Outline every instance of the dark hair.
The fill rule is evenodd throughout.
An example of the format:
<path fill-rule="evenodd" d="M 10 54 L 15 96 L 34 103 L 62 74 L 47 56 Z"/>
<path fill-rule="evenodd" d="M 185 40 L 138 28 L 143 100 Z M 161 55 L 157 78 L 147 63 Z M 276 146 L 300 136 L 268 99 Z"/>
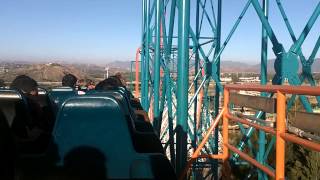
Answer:
<path fill-rule="evenodd" d="M 77 80 L 76 76 L 75 76 L 72 74 L 66 74 L 62 79 L 62 86 L 66 86 L 74 88 L 76 86 Z"/>
<path fill-rule="evenodd" d="M 111 90 L 119 87 L 123 87 L 123 85 L 119 79 L 113 76 L 110 77 L 98 83 L 95 88 L 97 90 Z"/>
<path fill-rule="evenodd" d="M 12 82 L 10 88 L 12 89 L 16 89 L 21 91 L 26 94 L 30 94 L 32 90 L 33 91 L 37 91 L 38 85 L 38 83 L 33 79 L 28 76 L 24 75 L 18 75 Z"/>
<path fill-rule="evenodd" d="M 123 82 L 123 80 L 121 74 L 120 75 L 118 74 L 111 76 L 108 78 L 113 78 L 114 79 L 118 82 L 119 86 L 125 87 L 123 86 L 125 86 Z"/>

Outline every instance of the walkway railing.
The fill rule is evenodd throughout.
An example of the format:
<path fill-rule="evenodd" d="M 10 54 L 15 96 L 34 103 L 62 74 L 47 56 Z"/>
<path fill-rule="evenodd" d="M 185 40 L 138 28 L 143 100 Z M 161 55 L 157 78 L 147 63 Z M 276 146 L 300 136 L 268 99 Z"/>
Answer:
<path fill-rule="evenodd" d="M 227 162 L 229 158 L 229 151 L 236 153 L 243 159 L 275 179 L 285 179 L 285 145 L 286 141 L 301 145 L 312 150 L 320 152 L 320 144 L 297 136 L 288 132 L 286 125 L 286 94 L 299 95 L 305 95 L 320 96 L 320 87 L 298 86 L 289 86 L 269 85 L 265 86 L 257 85 L 226 85 L 224 88 L 224 107 L 211 125 L 203 139 L 192 156 L 180 177 L 180 179 L 184 179 L 188 173 L 188 171 L 196 159 L 201 158 L 221 159 L 225 162 Z M 257 161 L 244 152 L 240 151 L 234 146 L 229 144 L 228 132 L 229 120 L 243 124 L 276 136 L 276 164 L 275 171 Z M 256 91 L 261 92 L 274 93 L 276 98 L 274 112 L 276 115 L 276 128 L 261 125 L 252 120 L 251 122 L 246 119 L 239 118 L 233 115 L 229 112 L 231 91 Z M 219 123 L 221 118 L 223 119 L 222 125 L 223 147 L 222 154 L 210 154 L 204 155 L 200 152 L 207 142 L 212 133 Z M 257 96 L 251 96 L 252 101 L 252 97 L 259 97 Z"/>

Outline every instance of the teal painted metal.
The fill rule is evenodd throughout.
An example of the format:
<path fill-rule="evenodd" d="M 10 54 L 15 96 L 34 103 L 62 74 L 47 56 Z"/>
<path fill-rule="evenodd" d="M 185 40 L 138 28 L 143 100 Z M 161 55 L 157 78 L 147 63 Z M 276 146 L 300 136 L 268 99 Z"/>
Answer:
<path fill-rule="evenodd" d="M 250 5 L 250 0 L 248 0 L 248 1 L 245 5 L 245 6 L 242 11 L 237 20 L 233 26 L 226 39 L 223 44 L 220 48 L 220 50 L 216 55 L 216 56 L 213 60 L 213 62 L 216 62 L 221 55 L 223 51 L 227 45 L 231 38 L 234 33 L 239 25 L 244 16 L 248 9 Z"/>
<path fill-rule="evenodd" d="M 168 129 L 169 133 L 170 151 L 170 157 L 172 165 L 175 167 L 176 159 L 174 134 L 174 127 L 173 120 L 174 122 L 172 103 L 173 105 L 172 96 L 172 90 L 171 92 L 172 87 L 170 75 L 169 65 L 170 61 L 170 57 L 172 53 L 171 46 L 172 48 L 172 39 L 174 26 L 174 22 L 176 11 L 175 13 L 176 7 L 176 0 L 172 0 L 170 12 L 169 26 L 168 41 L 167 45 L 165 49 L 166 54 L 165 59 L 166 63 L 165 74 L 165 84 L 167 88 L 166 89 L 166 96 L 168 112 Z"/>
<path fill-rule="evenodd" d="M 297 58 L 291 54 L 291 56 L 286 53 L 283 47 L 278 41 L 271 27 L 266 18 L 263 14 L 262 10 L 259 4 L 256 0 L 251 0 L 252 3 L 263 25 L 266 29 L 269 37 L 273 45 L 273 48 L 274 52 L 278 59 L 275 63 L 276 74 L 273 80 L 274 85 L 275 84 L 280 84 L 285 80 L 283 79 L 287 78 L 290 84 L 293 85 L 300 85 L 301 83 L 299 77 L 298 79 L 297 70 Z M 238 147 L 242 151 L 247 141 L 251 136 L 254 131 L 254 128 L 249 128 L 246 134 L 243 139 L 240 143 Z M 312 111 L 312 109 L 309 102 L 308 101 L 305 96 L 300 96 L 300 99 L 304 106 L 307 111 Z M 309 27 L 311 30 L 312 21 L 314 21 L 314 14 L 319 12 L 318 11 L 318 5 L 312 16 L 307 24 L 307 25 L 311 26 Z M 256 116 L 257 117 L 262 118 L 260 117 L 264 114 L 262 112 L 258 112 Z M 233 161 L 237 160 L 238 155 L 234 155 L 233 157 Z M 282 71 L 284 70 L 289 70 L 287 71 Z"/>
<path fill-rule="evenodd" d="M 133 139 L 132 133 L 137 133 L 136 129 L 128 124 L 129 122 L 134 123 L 136 119 L 128 118 L 129 109 L 127 109 L 130 102 L 128 98 L 129 96 L 123 87 L 112 92 L 101 92 L 91 91 L 82 97 L 76 96 L 76 92 L 61 88 L 51 90 L 50 95 L 58 95 L 57 92 L 65 97 L 71 94 L 68 92 L 73 92 L 75 96 L 64 99 L 64 103 L 59 107 L 57 118 L 52 134 L 52 139 L 55 143 L 50 143 L 48 150 L 54 153 L 43 153 L 39 156 L 30 157 L 25 160 L 21 159 L 21 162 L 28 160 L 27 164 L 20 167 L 23 173 L 38 179 L 45 179 L 44 176 L 53 175 L 61 180 L 70 177 L 70 173 L 62 172 L 57 173 L 54 169 L 61 169 L 66 167 L 73 168 L 73 178 L 83 178 L 83 174 L 92 177 L 106 179 L 153 179 L 157 178 L 164 179 L 175 179 L 175 175 L 166 158 L 161 153 L 147 153 L 137 152 L 136 147 L 133 142 L 139 140 L 138 136 Z M 79 156 L 83 157 L 83 154 L 94 154 L 94 158 L 87 158 L 86 162 L 79 160 L 80 163 L 69 163 L 74 156 Z M 94 166 L 87 166 L 85 169 L 95 173 L 98 168 L 101 172 L 97 174 L 84 173 L 79 171 L 84 170 L 83 166 L 89 164 Z M 151 134 L 149 133 L 143 133 L 139 132 L 141 139 Z M 145 163 L 139 165 L 136 160 L 140 160 Z M 119 142 L 114 143 L 114 137 L 118 138 Z M 40 161 L 44 158 L 51 161 Z M 38 173 L 40 168 L 44 173 Z M 159 141 L 158 145 L 161 151 L 161 146 Z M 161 169 L 155 168 L 161 166 Z M 73 132 L 66 136 L 69 132 Z M 167 174 L 171 174 L 169 178 Z M 149 159 L 152 159 L 152 164 Z M 94 116 L 95 118 L 89 118 Z M 111 146 L 116 148 L 110 148 Z"/>
<path fill-rule="evenodd" d="M 222 6 L 222 0 L 218 0 L 217 22 L 216 35 L 217 40 L 216 41 L 215 55 L 217 58 L 218 53 L 220 50 L 221 43 L 220 45 L 221 37 L 221 26 Z M 220 93 L 221 93 L 220 89 L 217 84 L 215 90 L 214 106 L 214 110 L 215 116 L 218 116 L 220 108 Z M 214 148 L 213 152 L 214 154 L 218 154 L 219 127 L 216 127 L 214 133 Z M 217 179 L 219 178 L 218 169 L 218 161 L 216 160 L 215 159 L 213 169 L 214 179 L 218 180 Z M 216 62 L 216 75 L 218 78 L 220 83 L 220 73 L 221 75 L 220 68 L 220 55 Z"/>
<path fill-rule="evenodd" d="M 174 142 L 175 142 L 174 138 L 173 121 L 174 117 L 173 119 L 172 105 L 172 101 L 171 86 L 169 76 L 167 71 L 165 76 L 166 80 L 166 84 L 167 88 L 166 94 L 167 98 L 168 110 L 168 129 L 169 133 L 170 151 L 170 157 L 172 165 L 175 167 L 175 163 L 176 156 Z"/>
<path fill-rule="evenodd" d="M 267 74 L 268 46 L 268 37 L 266 31 L 262 25 L 262 34 L 261 53 L 261 59 L 260 80 L 260 84 L 265 85 L 267 84 Z M 257 155 L 257 161 L 261 163 L 262 164 L 264 164 L 265 147 L 267 142 L 266 139 L 266 134 L 263 130 L 259 130 L 259 140 L 258 145 L 259 143 L 259 149 Z M 269 9 L 269 0 L 264 0 L 262 1 L 264 14 L 266 18 L 267 19 L 268 19 Z M 268 179 L 267 178 L 266 174 L 262 171 L 258 170 L 258 178 L 259 180 L 266 179 Z M 261 118 L 265 120 L 266 116 L 264 112 Z M 267 94 L 262 92 L 261 96 L 267 96 Z"/>
<path fill-rule="evenodd" d="M 315 59 L 315 56 L 318 51 L 320 43 L 320 37 L 319 37 L 315 46 L 308 60 L 306 59 L 301 50 L 301 47 L 297 52 L 300 58 L 301 63 L 302 67 L 302 72 L 300 75 L 300 79 L 302 84 L 306 79 L 309 81 L 310 85 L 314 86 L 316 85 L 312 74 L 311 67 Z M 285 11 L 280 0 L 276 0 L 277 2 L 278 7 L 284 20 L 291 37 L 293 42 L 295 43 L 297 40 Z M 292 105 L 296 97 L 295 94 L 290 100 L 288 104 L 289 109 Z M 320 106 L 320 96 L 316 97 L 316 98 L 318 102 L 318 106 Z"/>
<path fill-rule="evenodd" d="M 198 141 L 197 135 L 198 137 L 197 130 L 197 122 L 200 121 L 197 116 L 198 111 L 197 106 L 198 106 L 198 102 L 196 101 L 194 102 L 193 115 L 193 129 L 194 135 L 193 139 L 192 146 L 194 150 L 195 151 L 197 147 L 197 139 Z M 193 81 L 194 87 L 194 92 L 196 92 L 198 88 L 198 76 L 197 76 L 201 70 L 199 72 L 199 64 L 200 60 L 199 51 L 199 47 L 197 46 L 194 47 L 195 58 L 194 61 L 195 59 L 194 71 L 195 77 Z M 199 14 L 200 16 L 200 6 L 199 1 L 201 0 L 197 0 L 196 3 L 196 26 L 195 24 L 196 32 L 196 37 L 198 42 L 199 40 L 200 31 L 200 27 L 199 23 L 200 19 Z M 198 178 L 197 177 L 197 173 L 194 173 L 194 179 Z M 192 171 L 195 172 L 195 168 L 193 167 Z M 196 99 L 198 99 L 198 96 L 196 96 Z M 192 86 L 193 85 L 190 85 L 190 89 Z M 196 162 L 198 161 L 197 159 Z"/>
<path fill-rule="evenodd" d="M 161 18 L 162 10 L 161 3 L 162 5 L 162 0 L 156 0 L 156 9 L 155 24 L 156 30 L 155 35 L 156 33 L 155 40 L 155 52 L 154 67 L 153 71 L 154 77 L 154 102 L 153 100 L 154 106 L 153 104 L 154 112 L 154 118 L 153 123 L 155 127 L 155 129 L 159 136 L 160 136 L 161 125 L 159 121 L 160 121 L 159 101 L 160 100 L 159 95 L 160 97 L 159 91 L 160 93 L 160 67 L 161 53 L 160 55 L 161 34 L 160 30 L 161 28 Z"/>
<path fill-rule="evenodd" d="M 274 146 L 276 139 L 276 138 L 277 137 L 273 136 L 269 143 L 265 152 L 265 154 L 263 158 L 263 161 L 267 161 L 267 159 L 271 151 L 273 146 Z"/>
<path fill-rule="evenodd" d="M 266 31 L 262 25 L 262 35 L 261 52 L 261 66 L 260 64 L 261 70 L 260 76 L 261 84 L 263 85 L 267 84 L 267 69 L 268 51 L 268 37 Z M 269 9 L 269 0 L 263 0 L 263 9 L 265 17 L 268 19 Z M 264 96 L 267 94 L 263 94 Z"/>
<path fill-rule="evenodd" d="M 220 58 L 240 24 L 241 20 L 244 19 L 248 8 L 252 5 L 262 25 L 261 62 L 261 84 L 267 84 L 267 43 L 269 37 L 274 54 L 277 58 L 275 65 L 276 74 L 273 79 L 273 84 L 281 84 L 286 81 L 293 85 L 300 86 L 306 79 L 312 86 L 316 86 L 311 69 L 320 45 L 320 37 L 318 40 L 309 58 L 305 58 L 302 52 L 301 47 L 319 14 L 319 3 L 317 6 L 307 24 L 303 33 L 296 37 L 280 0 L 276 0 L 279 9 L 293 42 L 291 49 L 286 51 L 277 37 L 267 18 L 268 6 L 268 0 L 247 0 L 238 18 L 227 35 L 221 45 L 221 6 L 222 0 L 198 0 L 192 1 L 192 8 L 189 16 L 195 16 L 186 22 L 180 23 L 185 16 L 183 6 L 191 1 L 161 0 L 144 0 L 144 6 L 143 41 L 144 48 L 141 59 L 143 61 L 142 76 L 143 81 L 144 109 L 147 110 L 153 105 L 152 111 L 155 117 L 159 116 L 159 123 L 156 118 L 154 124 L 158 124 L 158 130 L 173 165 L 176 161 L 176 170 L 180 171 L 187 157 L 186 152 L 192 153 L 191 149 L 195 149 L 203 134 L 210 125 L 211 121 L 219 110 L 220 94 L 222 87 L 220 80 Z M 274 144 L 274 139 L 267 143 L 265 134 L 252 128 L 246 129 L 240 125 L 240 130 L 244 135 L 238 146 L 241 151 L 248 145 L 250 154 L 260 162 L 268 166 L 267 158 Z M 201 179 L 198 169 L 204 162 L 212 168 L 212 175 L 217 178 L 217 164 L 200 159 L 193 164 L 192 177 Z M 218 135 L 216 130 L 214 136 L 210 138 L 203 152 L 216 153 Z M 312 111 L 310 104 L 304 95 L 299 97 L 307 111 Z M 254 132 L 259 134 L 258 148 L 254 146 L 254 141 L 250 138 Z M 209 88 L 215 85 L 215 97 L 213 103 Z M 265 119 L 265 113 L 258 111 L 254 117 Z M 200 102 L 200 92 L 203 92 L 203 101 L 200 109 L 197 108 Z M 181 63 L 181 46 L 183 48 L 185 64 Z M 258 171 L 259 179 L 266 179 L 265 173 Z M 162 35 L 162 46 L 159 46 L 159 32 Z M 302 67 L 302 73 L 298 74 L 298 66 L 300 62 Z M 232 159 L 237 164 L 238 157 L 235 153 Z M 158 74 L 161 68 L 164 72 L 162 79 Z M 160 9 L 163 13 L 159 14 L 158 3 L 163 3 Z M 289 108 L 294 101 L 295 96 L 288 103 Z M 260 94 L 271 98 L 274 94 Z M 176 30 L 182 27 L 187 28 L 182 32 Z M 157 91 L 161 89 L 161 98 Z M 163 28 L 159 31 L 159 23 Z M 157 105 L 160 100 L 160 109 Z M 188 81 L 192 84 L 188 87 Z M 153 101 L 151 105 L 148 100 Z M 151 66 L 147 66 L 148 61 Z M 210 80 L 214 80 L 214 85 Z M 149 36 L 146 35 L 149 30 Z"/>
<path fill-rule="evenodd" d="M 176 161 L 176 170 L 177 174 L 182 173 L 187 161 L 187 135 L 188 127 L 187 123 L 188 117 L 188 100 L 185 95 L 188 91 L 189 75 L 189 38 L 190 16 L 190 0 L 186 0 L 182 1 L 178 1 L 178 14 L 179 12 L 178 21 L 178 63 L 177 86 L 177 123 L 176 132 L 177 138 L 176 150 L 177 154 Z"/>
<path fill-rule="evenodd" d="M 314 63 L 316 55 L 319 49 L 320 45 L 320 35 L 319 38 L 318 38 L 314 48 L 308 60 L 309 64 L 312 65 Z"/>
<path fill-rule="evenodd" d="M 315 22 L 320 14 L 320 2 L 319 2 L 311 17 L 310 16 L 309 20 L 306 25 L 301 34 L 297 40 L 291 47 L 289 51 L 294 53 L 296 54 L 298 52 L 307 36 Z"/>
<path fill-rule="evenodd" d="M 145 98 L 146 98 L 145 87 L 146 86 L 145 81 L 145 70 L 144 72 L 145 64 L 146 47 L 147 48 L 145 45 L 146 36 L 145 32 L 146 28 L 146 8 L 146 0 L 142 0 L 142 32 L 141 49 L 141 64 L 140 62 L 141 75 L 140 79 L 141 85 L 141 98 L 142 106 L 145 110 L 146 109 Z"/>
<path fill-rule="evenodd" d="M 298 60 L 297 55 L 295 55 L 303 42 L 319 14 L 319 4 L 311 17 L 299 38 L 297 42 L 292 45 L 288 53 L 286 53 L 282 46 L 278 41 L 271 27 L 266 18 L 263 14 L 260 6 L 257 0 L 251 0 L 252 3 L 260 19 L 268 34 L 270 39 L 274 46 L 274 51 L 277 58 L 275 62 L 275 67 L 277 79 L 281 79 L 280 83 L 282 83 L 286 77 L 291 85 L 299 85 L 301 84 L 297 74 L 298 70 Z M 305 96 L 300 96 L 300 99 L 305 108 L 308 112 L 312 112 L 312 107 Z"/>
<path fill-rule="evenodd" d="M 149 70 L 149 66 L 150 54 L 149 56 L 150 50 L 149 51 L 150 45 L 150 37 L 151 39 L 150 32 L 150 19 L 151 19 L 149 15 L 150 15 L 150 0 L 146 0 L 146 15 L 145 22 L 146 20 L 145 31 L 145 46 L 144 50 L 145 50 L 144 54 L 145 54 L 144 71 L 144 84 L 143 88 L 144 88 L 142 99 L 143 97 L 143 105 L 144 109 L 148 112 L 149 108 Z"/>
<path fill-rule="evenodd" d="M 269 37 L 273 45 L 273 50 L 276 56 L 279 57 L 285 51 L 282 44 L 280 43 L 279 42 L 271 26 L 266 18 L 262 9 L 259 4 L 258 0 L 251 0 L 251 2 L 261 22 Z"/>

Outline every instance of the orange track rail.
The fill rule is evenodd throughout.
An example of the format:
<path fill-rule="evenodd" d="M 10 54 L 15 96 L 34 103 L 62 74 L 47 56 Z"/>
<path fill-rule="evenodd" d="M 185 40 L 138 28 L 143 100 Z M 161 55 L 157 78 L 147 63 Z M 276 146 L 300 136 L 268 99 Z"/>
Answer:
<path fill-rule="evenodd" d="M 294 94 L 320 96 L 320 87 L 300 86 L 291 86 L 269 85 L 264 86 L 248 84 L 249 85 L 226 85 L 224 88 L 224 106 L 222 110 L 213 122 L 207 132 L 205 136 L 187 164 L 183 172 L 178 179 L 185 179 L 189 169 L 194 161 L 198 158 L 205 158 L 220 159 L 226 162 L 229 156 L 229 150 L 230 150 L 238 154 L 243 159 L 249 162 L 276 180 L 285 179 L 285 142 L 288 141 L 298 144 L 310 149 L 320 152 L 320 144 L 315 142 L 310 141 L 288 133 L 286 131 L 286 94 Z M 229 120 L 235 121 L 259 129 L 276 136 L 276 168 L 274 172 L 266 166 L 260 163 L 253 158 L 228 143 L 228 132 Z M 238 91 L 240 90 L 276 93 L 277 101 L 276 124 L 276 129 L 270 127 L 266 127 L 258 124 L 247 121 L 247 120 L 232 116 L 229 112 L 229 97 L 230 91 Z M 223 145 L 223 154 L 216 154 L 200 155 L 201 150 L 207 142 L 214 129 L 218 125 L 221 118 L 223 119 L 222 127 Z"/>

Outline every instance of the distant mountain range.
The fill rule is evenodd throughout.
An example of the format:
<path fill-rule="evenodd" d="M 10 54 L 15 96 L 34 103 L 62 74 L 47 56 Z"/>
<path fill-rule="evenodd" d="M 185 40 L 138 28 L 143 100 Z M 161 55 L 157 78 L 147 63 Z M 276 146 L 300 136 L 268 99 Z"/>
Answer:
<path fill-rule="evenodd" d="M 255 64 L 243 62 L 235 61 L 231 61 L 227 60 L 225 61 L 221 61 L 221 71 L 224 72 L 246 72 L 259 73 L 260 71 L 260 64 Z M 111 68 L 117 68 L 125 70 L 130 70 L 130 61 L 114 61 L 106 65 L 110 67 Z M 274 59 L 271 59 L 270 61 L 269 59 L 267 65 L 268 73 L 275 73 L 274 70 Z M 313 72 L 320 72 L 320 59 L 316 59 L 313 65 Z"/>
<path fill-rule="evenodd" d="M 131 62 L 129 61 L 113 61 L 109 63 L 107 63 L 107 67 L 112 68 L 114 68 L 126 70 L 130 71 L 131 66 Z M 133 69 L 135 66 L 135 64 L 133 64 Z"/>
<path fill-rule="evenodd" d="M 22 61 L 2 61 L 0 64 L 0 78 L 8 82 L 12 81 L 16 76 L 24 74 L 29 76 L 40 82 L 57 82 L 61 81 L 62 77 L 66 74 L 70 73 L 73 74 L 80 79 L 86 79 L 86 78 L 98 81 L 102 79 L 106 76 L 107 72 L 104 65 L 99 65 L 91 64 L 69 63 L 39 63 L 26 61 L 20 62 Z M 130 67 L 130 62 L 115 62 L 110 65 L 106 65 L 109 67 L 108 72 L 109 75 L 113 75 L 118 72 L 123 72 L 124 74 L 130 70 L 126 67 Z"/>
<path fill-rule="evenodd" d="M 62 75 L 68 72 L 71 72 L 81 77 L 87 76 L 88 74 L 96 76 L 106 73 L 106 67 L 110 68 L 109 69 L 109 74 L 113 74 L 116 72 L 129 72 L 131 67 L 131 61 L 114 61 L 107 63 L 104 65 L 98 65 L 86 63 L 53 63 L 49 66 L 47 65 L 51 63 L 35 63 L 28 61 L 6 61 L 0 60 L 0 67 L 10 69 L 11 75 L 20 74 L 24 73 L 32 75 L 36 77 L 43 77 L 40 79 L 49 79 L 56 80 L 60 79 Z M 237 72 L 242 73 L 246 72 L 249 73 L 260 73 L 260 64 L 256 63 L 249 63 L 237 61 L 223 60 L 221 63 L 221 72 L 229 73 L 233 72 L 233 73 Z M 274 73 L 274 59 L 269 60 L 267 65 L 268 73 Z M 315 60 L 313 67 L 313 72 L 320 72 L 320 58 Z M 133 71 L 135 71 L 135 65 L 133 62 Z M 7 79 L 13 79 L 11 77 Z M 3 74 L 1 75 L 10 76 Z"/>
<path fill-rule="evenodd" d="M 23 64 L 13 65 L 15 64 L 6 65 L 7 72 L 5 73 L 0 73 L 0 78 L 5 80 L 8 81 L 12 81 L 17 75 L 21 75 L 24 74 L 29 76 L 35 79 L 35 80 L 43 82 L 44 81 L 52 81 L 56 82 L 61 80 L 64 75 L 68 73 L 71 73 L 75 75 L 80 78 L 85 78 L 86 74 L 82 72 L 77 68 L 71 65 L 66 66 L 54 63 L 50 63 L 48 64 Z"/>

